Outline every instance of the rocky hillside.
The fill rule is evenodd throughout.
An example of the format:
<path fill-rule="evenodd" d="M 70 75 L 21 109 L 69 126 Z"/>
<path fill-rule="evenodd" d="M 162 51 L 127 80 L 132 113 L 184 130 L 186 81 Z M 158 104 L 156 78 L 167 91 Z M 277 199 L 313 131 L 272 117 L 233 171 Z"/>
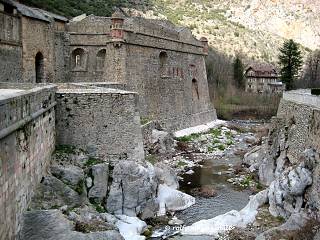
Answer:
<path fill-rule="evenodd" d="M 244 0 L 240 3 L 229 7 L 231 8 L 227 12 L 227 17 L 233 21 L 238 22 L 251 29 L 266 31 L 288 39 L 292 38 L 303 45 L 313 50 L 320 47 L 320 8 L 319 1 L 315 0 Z"/>
<path fill-rule="evenodd" d="M 248 60 L 261 60 L 271 62 L 277 62 L 278 49 L 286 38 L 292 38 L 302 44 L 305 50 L 314 49 L 318 46 L 320 41 L 319 28 L 314 27 L 319 19 L 317 15 L 319 7 L 314 6 L 315 1 L 301 0 L 296 0 L 291 4 L 292 1 L 282 0 L 227 0 L 223 1 L 215 0 L 211 1 L 203 0 L 194 1 L 186 0 L 154 0 L 153 5 L 153 11 L 144 12 L 146 16 L 164 16 L 175 23 L 190 27 L 196 36 L 204 36 L 208 38 L 210 45 L 220 51 L 232 56 L 239 52 Z"/>
<path fill-rule="evenodd" d="M 270 62 L 277 62 L 278 49 L 285 39 L 292 38 L 304 46 L 306 50 L 319 48 L 320 42 L 320 7 L 316 0 L 226 0 L 222 1 L 218 0 L 197 0 L 195 1 L 187 0 L 95 0 L 91 1 L 59 0 L 23 0 L 24 3 L 42 8 L 71 17 L 85 13 L 106 16 L 110 16 L 115 6 L 119 6 L 131 9 L 134 14 L 152 18 L 166 18 L 177 24 L 190 27 L 192 31 L 197 37 L 204 36 L 208 38 L 210 46 L 214 48 L 219 52 L 232 56 L 238 53 L 242 54 L 246 60 L 260 60 Z"/>

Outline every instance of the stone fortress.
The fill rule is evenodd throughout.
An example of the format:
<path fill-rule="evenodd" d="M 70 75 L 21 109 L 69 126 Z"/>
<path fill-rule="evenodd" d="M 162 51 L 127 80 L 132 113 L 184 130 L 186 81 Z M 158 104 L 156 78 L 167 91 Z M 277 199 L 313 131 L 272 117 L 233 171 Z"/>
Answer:
<path fill-rule="evenodd" d="M 210 101 L 206 75 L 205 58 L 208 52 L 208 44 L 206 39 L 196 40 L 188 29 L 175 26 L 168 21 L 152 20 L 126 16 L 122 11 L 116 11 L 111 18 L 84 15 L 70 20 L 41 9 L 32 8 L 11 0 L 0 0 L 0 165 L 0 239 L 15 239 L 20 229 L 22 214 L 27 208 L 35 188 L 45 173 L 56 145 L 70 145 L 82 148 L 93 155 L 111 162 L 126 159 L 140 161 L 144 159 L 143 138 L 145 137 L 140 123 L 155 122 L 163 128 L 174 131 L 212 122 L 216 119 L 216 113 Z"/>

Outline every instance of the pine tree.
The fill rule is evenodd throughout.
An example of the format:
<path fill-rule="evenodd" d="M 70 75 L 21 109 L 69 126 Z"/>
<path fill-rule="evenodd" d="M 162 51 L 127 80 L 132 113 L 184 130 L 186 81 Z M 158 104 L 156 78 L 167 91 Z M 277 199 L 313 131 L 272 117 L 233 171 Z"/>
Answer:
<path fill-rule="evenodd" d="M 237 88 L 242 89 L 244 90 L 245 88 L 244 73 L 244 69 L 243 64 L 239 56 L 240 55 L 237 55 L 234 61 L 233 66 L 233 74 L 235 83 L 237 87 Z"/>
<path fill-rule="evenodd" d="M 281 78 L 282 82 L 286 84 L 286 89 L 289 90 L 293 89 L 296 81 L 299 75 L 302 65 L 302 57 L 301 52 L 297 43 L 296 43 L 292 39 L 285 41 L 282 47 L 280 48 L 279 63 L 281 67 L 281 72 L 280 70 Z"/>

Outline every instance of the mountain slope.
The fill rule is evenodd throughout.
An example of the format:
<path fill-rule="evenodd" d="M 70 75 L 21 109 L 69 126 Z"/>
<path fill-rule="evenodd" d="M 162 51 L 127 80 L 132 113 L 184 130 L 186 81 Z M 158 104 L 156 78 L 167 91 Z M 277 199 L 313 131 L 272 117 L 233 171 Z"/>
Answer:
<path fill-rule="evenodd" d="M 42 8 L 60 14 L 71 17 L 85 13 L 103 16 L 110 16 L 115 6 L 119 6 L 131 9 L 135 15 L 141 15 L 151 18 L 165 18 L 170 20 L 176 24 L 187 26 L 192 29 L 193 34 L 198 37 L 203 36 L 207 37 L 209 41 L 209 45 L 218 51 L 232 57 L 237 53 L 241 54 L 246 61 L 257 60 L 271 62 L 277 62 L 278 49 L 286 38 L 292 38 L 303 45 L 312 49 L 319 47 L 320 41 L 320 7 L 315 3 L 319 0 L 194 0 L 196 1 L 188 0 L 24 0 L 23 3 Z M 304 53 L 309 49 L 304 49 Z"/>

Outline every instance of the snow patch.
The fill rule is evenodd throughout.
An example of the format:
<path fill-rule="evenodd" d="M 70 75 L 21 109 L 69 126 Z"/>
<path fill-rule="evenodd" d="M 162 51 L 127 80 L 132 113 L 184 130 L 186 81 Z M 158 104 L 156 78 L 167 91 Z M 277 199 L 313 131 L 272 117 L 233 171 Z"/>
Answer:
<path fill-rule="evenodd" d="M 157 199 L 159 203 L 159 210 L 158 215 L 161 216 L 165 215 L 167 211 L 178 211 L 183 210 L 195 204 L 195 198 L 189 195 L 182 192 L 169 187 L 168 186 L 164 184 L 160 184 L 158 190 L 158 194 Z"/>
<path fill-rule="evenodd" d="M 217 120 L 210 122 L 206 124 L 200 125 L 193 127 L 188 128 L 181 130 L 178 131 L 174 133 L 174 136 L 177 137 L 181 137 L 190 135 L 194 133 L 198 133 L 205 132 L 209 131 L 210 129 L 218 127 L 226 123 L 225 121 L 221 120 Z"/>
<path fill-rule="evenodd" d="M 147 225 L 145 222 L 136 217 L 131 217 L 124 215 L 116 215 L 117 219 L 120 219 L 116 222 L 116 226 L 118 227 L 120 233 L 124 238 L 126 240 L 145 240 L 145 236 L 140 236 L 141 233 L 146 229 Z"/>
<path fill-rule="evenodd" d="M 226 213 L 207 220 L 202 220 L 195 223 L 190 226 L 183 228 L 181 233 L 184 235 L 210 235 L 216 237 L 220 234 L 229 230 L 235 227 L 245 228 L 248 224 L 253 222 L 258 212 L 257 209 L 261 206 L 266 203 L 268 199 L 267 195 L 269 190 L 267 189 L 251 197 L 249 203 L 243 209 L 239 211 L 233 210 Z"/>

